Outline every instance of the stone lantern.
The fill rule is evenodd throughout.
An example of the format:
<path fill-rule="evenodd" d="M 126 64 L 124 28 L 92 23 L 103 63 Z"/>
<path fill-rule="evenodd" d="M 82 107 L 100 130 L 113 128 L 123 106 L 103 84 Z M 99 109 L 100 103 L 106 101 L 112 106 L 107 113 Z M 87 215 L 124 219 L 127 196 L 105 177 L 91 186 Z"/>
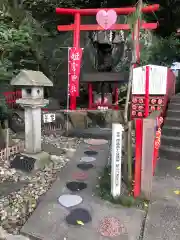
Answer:
<path fill-rule="evenodd" d="M 16 103 L 21 105 L 24 109 L 25 129 L 25 153 L 34 155 L 40 153 L 41 153 L 41 108 L 48 104 L 49 102 L 48 100 L 44 99 L 44 87 L 48 87 L 53 86 L 53 84 L 43 73 L 39 71 L 25 70 L 21 70 L 19 74 L 11 80 L 11 85 L 15 86 L 22 87 L 22 98 L 17 100 L 16 99 Z"/>

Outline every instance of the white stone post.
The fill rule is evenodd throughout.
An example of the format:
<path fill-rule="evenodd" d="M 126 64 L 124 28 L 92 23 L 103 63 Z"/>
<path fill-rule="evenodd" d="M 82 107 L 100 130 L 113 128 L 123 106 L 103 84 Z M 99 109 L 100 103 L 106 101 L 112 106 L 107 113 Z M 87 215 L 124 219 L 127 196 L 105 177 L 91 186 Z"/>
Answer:
<path fill-rule="evenodd" d="M 123 130 L 124 130 L 122 125 L 118 123 L 113 123 L 112 126 L 112 145 L 111 168 L 111 193 L 114 199 L 120 196 L 121 192 L 121 173 L 122 155 L 122 136 Z"/>
<path fill-rule="evenodd" d="M 41 109 L 38 105 L 38 107 L 25 107 L 25 147 L 25 151 L 26 153 L 30 153 L 32 154 L 41 152 Z"/>

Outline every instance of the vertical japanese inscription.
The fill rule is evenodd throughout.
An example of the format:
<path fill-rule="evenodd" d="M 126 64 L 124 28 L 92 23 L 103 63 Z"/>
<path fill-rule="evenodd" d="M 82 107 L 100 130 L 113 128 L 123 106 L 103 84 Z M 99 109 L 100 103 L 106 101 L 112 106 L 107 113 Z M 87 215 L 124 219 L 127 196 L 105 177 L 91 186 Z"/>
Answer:
<path fill-rule="evenodd" d="M 120 139 L 121 135 L 120 132 L 117 132 L 116 135 L 116 172 L 115 170 L 116 174 L 116 180 L 115 185 L 118 186 L 119 186 L 120 171 L 120 167 L 121 161 L 120 162 L 121 155 L 120 157 L 121 153 L 120 154 L 121 150 L 121 137 Z"/>
<path fill-rule="evenodd" d="M 121 124 L 117 123 L 113 123 L 112 128 L 112 152 L 111 165 L 112 163 L 111 170 L 111 193 L 114 198 L 120 196 L 121 192 L 121 174 L 122 154 L 122 138 L 123 128 Z"/>
<path fill-rule="evenodd" d="M 82 48 L 69 48 L 68 55 L 69 53 L 69 74 L 68 72 L 69 80 L 69 87 L 68 91 L 70 96 L 79 96 L 79 81 L 80 71 L 82 55 Z"/>

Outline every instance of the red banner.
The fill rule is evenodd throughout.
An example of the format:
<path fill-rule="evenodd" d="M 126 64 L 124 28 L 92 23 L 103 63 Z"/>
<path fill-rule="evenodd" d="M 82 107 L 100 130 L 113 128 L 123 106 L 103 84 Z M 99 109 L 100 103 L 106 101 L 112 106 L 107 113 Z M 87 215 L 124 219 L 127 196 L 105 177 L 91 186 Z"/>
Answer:
<path fill-rule="evenodd" d="M 69 57 L 69 77 L 69 95 L 72 96 L 79 96 L 79 84 L 80 70 L 81 66 L 82 52 L 82 48 L 69 48 L 69 53 L 68 51 Z"/>

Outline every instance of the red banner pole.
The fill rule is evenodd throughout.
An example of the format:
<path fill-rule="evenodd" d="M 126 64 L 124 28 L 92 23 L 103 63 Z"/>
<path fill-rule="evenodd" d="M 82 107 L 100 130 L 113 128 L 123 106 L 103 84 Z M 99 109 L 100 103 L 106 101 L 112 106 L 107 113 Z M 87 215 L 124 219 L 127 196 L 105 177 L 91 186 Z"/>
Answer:
<path fill-rule="evenodd" d="M 80 47 L 80 13 L 76 13 L 74 17 L 74 26 L 73 41 L 73 47 L 78 48 Z M 70 94 L 70 110 L 76 110 L 76 97 L 75 95 L 71 96 Z"/>

